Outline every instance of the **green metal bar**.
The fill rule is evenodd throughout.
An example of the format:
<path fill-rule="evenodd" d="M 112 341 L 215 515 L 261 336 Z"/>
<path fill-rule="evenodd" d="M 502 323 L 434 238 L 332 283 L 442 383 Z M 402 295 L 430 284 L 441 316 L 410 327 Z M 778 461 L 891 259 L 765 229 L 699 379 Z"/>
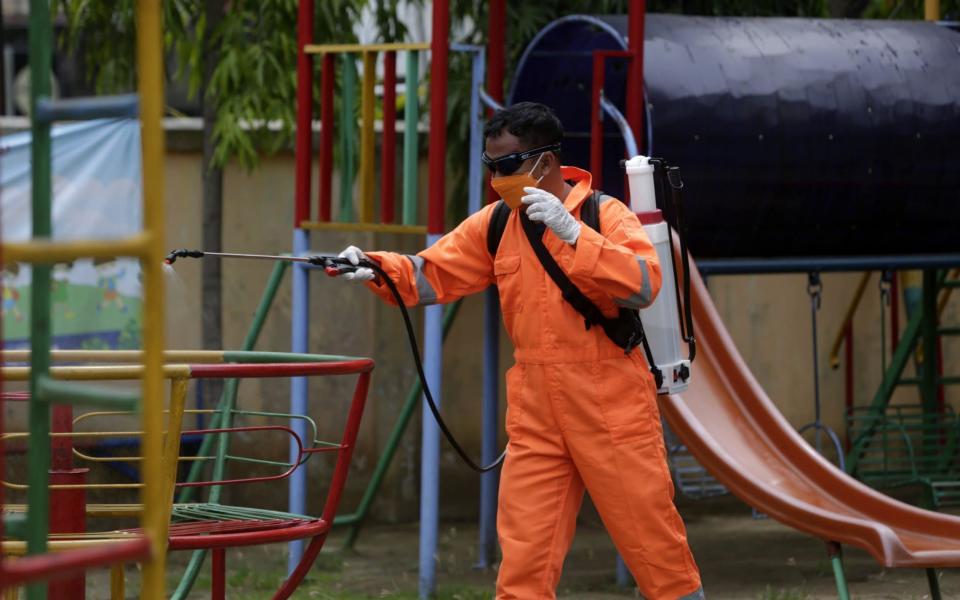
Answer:
<path fill-rule="evenodd" d="M 936 331 L 942 336 L 953 336 L 960 335 L 960 327 L 941 327 Z"/>
<path fill-rule="evenodd" d="M 270 460 L 239 456 L 227 454 L 225 455 L 226 459 L 240 462 L 246 462 L 255 464 L 259 464 L 271 466 L 280 466 L 286 469 L 288 469 L 293 466 L 290 462 L 282 461 L 284 462 Z"/>
<path fill-rule="evenodd" d="M 140 402 L 140 394 L 135 392 L 85 385 L 75 382 L 62 381 L 53 379 L 46 375 L 42 375 L 37 378 L 37 401 L 50 404 L 63 403 L 78 406 L 98 407 L 110 410 L 134 410 Z"/>
<path fill-rule="evenodd" d="M 847 472 L 851 474 L 855 473 L 861 456 L 866 448 L 870 445 L 871 438 L 877 426 L 881 422 L 888 403 L 908 361 L 919 336 L 922 317 L 921 311 L 917 311 L 909 320 L 880 385 L 869 408 L 867 415 L 867 422 L 854 439 L 846 458 L 845 464 Z"/>
<path fill-rule="evenodd" d="M 850 600 L 850 596 L 843 566 L 842 557 L 839 544 L 832 542 L 828 542 L 828 553 L 830 556 L 836 583 L 839 600 Z"/>
<path fill-rule="evenodd" d="M 955 280 L 945 279 L 942 284 L 943 287 L 952 288 L 960 288 L 960 280 Z"/>
<path fill-rule="evenodd" d="M 341 157 L 340 206 L 337 219 L 342 222 L 350 222 L 354 221 L 353 208 L 353 186 L 356 169 L 355 161 L 357 129 L 356 107 L 357 85 L 357 75 L 355 57 L 352 53 L 343 53 L 341 116 L 340 137 Z"/>
<path fill-rule="evenodd" d="M 27 513 L 26 536 L 28 554 L 32 555 L 46 553 L 49 525 L 49 470 L 51 465 L 50 428 L 50 404 L 35 400 L 40 377 L 49 373 L 50 361 L 51 321 L 50 309 L 51 265 L 33 265 L 31 288 L 31 367 L 30 386 L 31 396 L 28 419 L 29 431 Z M 31 121 L 32 199 L 32 232 L 34 240 L 49 238 L 52 231 L 51 145 L 50 126 L 33 117 Z M 30 100 L 31 110 L 35 118 L 38 99 L 50 96 L 53 40 L 49 0 L 31 0 L 29 20 L 29 62 L 31 79 Z M 45 600 L 47 595 L 47 583 L 39 582 L 27 586 L 26 594 L 27 600 Z"/>
<path fill-rule="evenodd" d="M 407 51 L 404 116 L 403 177 L 403 207 L 402 222 L 406 225 L 415 225 L 417 221 L 418 197 L 418 150 L 419 135 L 418 131 L 419 113 L 419 53 L 415 51 Z"/>
<path fill-rule="evenodd" d="M 314 354 L 305 354 L 282 352 L 225 351 L 223 354 L 225 362 L 232 363 L 252 364 L 263 363 L 288 362 L 333 362 L 354 360 L 358 357 L 338 355 Z"/>
<path fill-rule="evenodd" d="M 925 269 L 922 276 L 923 286 L 922 313 L 921 333 L 922 337 L 923 359 L 921 371 L 921 384 L 920 388 L 924 414 L 923 421 L 925 426 L 929 427 L 936 424 L 939 420 L 939 414 L 937 396 L 937 323 L 938 319 L 937 300 L 937 272 L 932 269 Z M 937 444 L 929 440 L 924 440 L 920 452 L 920 456 L 934 456 L 937 452 Z"/>
<path fill-rule="evenodd" d="M 265 321 L 287 269 L 290 263 L 280 261 L 275 264 L 264 290 L 241 348 L 244 351 L 251 351 L 255 344 L 262 330 Z M 193 502 L 198 488 L 194 487 L 185 487 L 181 492 L 177 502 L 184 503 Z M 186 482 L 194 482 L 199 479 L 204 465 L 199 461 L 192 464 Z M 205 436 L 196 454 L 203 456 L 210 453 L 214 439 L 213 436 Z M 212 430 L 220 427 L 223 400 L 222 396 L 217 411 L 212 418 L 209 426 Z M 227 352 L 224 359 L 233 362 L 230 358 L 231 353 Z"/>
<path fill-rule="evenodd" d="M 250 351 L 255 345 L 289 264 L 284 261 L 276 262 L 265 288 L 242 346 L 242 350 Z M 182 600 L 187 597 L 206 558 L 206 550 L 194 551 L 177 587 L 170 600 Z M 231 394 L 236 394 L 236 379 L 231 379 L 226 382 L 218 407 L 218 411 L 211 420 L 210 428 L 220 428 L 227 405 L 232 407 L 233 401 L 228 402 Z M 205 461 L 197 461 L 192 464 L 187 481 L 192 482 L 199 480 Z M 204 437 L 197 454 L 202 456 L 210 453 L 214 437 L 209 435 Z M 196 488 L 186 486 L 180 494 L 180 503 L 189 503 L 196 494 Z M 227 449 L 221 448 L 224 453 Z"/>
<path fill-rule="evenodd" d="M 352 548 L 355 543 L 364 522 L 395 454 L 406 428 L 418 405 L 422 389 L 422 383 L 418 379 L 410 388 L 406 399 L 392 431 L 359 504 L 355 512 L 337 516 L 334 521 L 334 525 L 350 525 L 351 529 L 344 543 L 344 548 Z M 444 340 L 451 329 L 463 300 L 459 300 L 445 308 L 442 330 Z"/>

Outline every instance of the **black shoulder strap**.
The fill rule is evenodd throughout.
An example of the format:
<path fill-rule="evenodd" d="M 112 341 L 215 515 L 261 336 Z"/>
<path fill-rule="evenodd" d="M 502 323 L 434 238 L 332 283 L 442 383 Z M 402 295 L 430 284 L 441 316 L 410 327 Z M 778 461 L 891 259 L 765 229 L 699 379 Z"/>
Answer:
<path fill-rule="evenodd" d="M 501 199 L 493 209 L 487 233 L 487 244 L 488 250 L 491 256 L 495 257 L 509 217 L 511 210 Z"/>
<path fill-rule="evenodd" d="M 501 199 L 493 210 L 487 232 L 487 247 L 491 256 L 496 256 L 511 210 Z M 610 197 L 595 189 L 592 194 L 585 200 L 581 208 L 581 220 L 597 232 L 601 232 L 599 214 L 599 207 L 601 199 Z"/>
<path fill-rule="evenodd" d="M 520 220 L 527 239 L 545 270 L 561 291 L 563 298 L 584 317 L 586 329 L 599 324 L 610 339 L 628 354 L 638 345 L 642 345 L 651 371 L 654 376 L 657 389 L 661 388 L 663 381 L 662 373 L 655 363 L 649 344 L 644 333 L 642 323 L 637 312 L 622 307 L 617 317 L 611 319 L 604 316 L 600 310 L 569 278 L 555 260 L 541 239 L 545 229 L 544 224 L 531 222 L 524 211 L 520 213 Z M 596 193 L 591 196 L 591 205 L 597 206 Z"/>
<path fill-rule="evenodd" d="M 598 190 L 594 190 L 581 207 L 581 214 L 580 212 L 581 221 L 599 233 L 601 233 L 599 217 L 599 209 L 600 199 L 604 194 Z"/>

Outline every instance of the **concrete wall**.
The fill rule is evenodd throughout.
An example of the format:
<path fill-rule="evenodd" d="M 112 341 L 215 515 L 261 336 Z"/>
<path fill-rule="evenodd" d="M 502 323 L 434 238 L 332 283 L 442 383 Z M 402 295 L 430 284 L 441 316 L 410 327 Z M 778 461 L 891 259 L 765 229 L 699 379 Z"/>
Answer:
<path fill-rule="evenodd" d="M 359 286 L 317 275 L 311 281 L 311 351 L 369 356 L 378 361 L 343 511 L 355 506 L 415 376 L 398 311 L 384 305 Z M 810 308 L 805 275 L 713 277 L 709 282 L 712 295 L 741 353 L 768 394 L 795 426 L 813 420 L 813 377 L 811 367 Z M 233 166 L 226 169 L 224 192 L 224 249 L 228 251 L 275 253 L 290 250 L 292 231 L 293 162 L 290 154 L 265 159 L 257 172 L 245 173 Z M 443 404 L 450 425 L 474 456 L 479 456 L 482 349 L 482 297 L 468 298 L 445 348 Z M 843 437 L 843 371 L 828 368 L 828 350 L 860 275 L 856 274 L 823 275 L 823 305 L 818 316 L 823 419 Z M 167 162 L 168 242 L 169 247 L 200 247 L 200 158 L 197 152 L 171 152 Z M 272 264 L 246 261 L 226 261 L 223 266 L 225 347 L 238 349 Z M 419 448 L 419 409 L 374 509 L 376 518 L 388 520 L 414 519 L 417 511 Z M 857 404 L 868 404 L 879 382 L 881 370 L 877 275 L 873 276 L 855 320 L 855 394 Z M 198 348 L 200 340 L 200 261 L 180 261 L 176 266 L 184 286 L 169 291 L 169 347 Z M 443 517 L 472 517 L 477 511 L 478 478 L 442 443 Z M 341 379 L 311 383 L 311 401 L 322 433 L 332 437 L 339 429 L 351 383 Z M 418 250 L 421 239 L 392 235 L 314 233 L 312 246 L 319 251 L 338 251 L 350 242 L 366 249 Z M 287 351 L 290 338 L 290 278 L 284 284 L 257 349 Z M 242 386 L 242 405 L 249 409 L 282 411 L 288 406 L 288 380 L 251 381 Z M 245 451 L 279 458 L 285 453 L 286 443 L 275 438 L 246 441 Z M 244 493 L 264 497 L 279 507 L 285 502 L 281 485 L 259 485 Z M 960 348 L 954 340 L 945 340 L 946 373 L 956 373 Z M 919 402 L 915 388 L 902 388 L 895 397 L 898 402 Z M 960 315 L 955 301 L 945 314 L 945 323 L 956 323 Z M 505 336 L 502 349 L 503 369 L 513 363 Z M 320 476 L 329 468 L 311 460 L 311 475 Z M 948 399 L 957 400 L 956 392 L 948 391 Z"/>

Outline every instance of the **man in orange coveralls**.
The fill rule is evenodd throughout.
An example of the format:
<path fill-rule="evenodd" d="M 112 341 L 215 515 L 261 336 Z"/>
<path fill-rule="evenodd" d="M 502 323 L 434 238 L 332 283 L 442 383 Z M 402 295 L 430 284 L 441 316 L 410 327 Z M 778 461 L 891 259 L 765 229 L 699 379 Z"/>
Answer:
<path fill-rule="evenodd" d="M 585 487 L 644 596 L 650 600 L 704 598 L 699 573 L 687 543 L 684 525 L 673 503 L 673 486 L 667 465 L 653 379 L 640 350 L 627 355 L 597 326 L 585 329 L 583 317 L 561 296 L 560 288 L 549 278 L 526 238 L 516 210 L 511 211 L 495 258 L 488 253 L 487 232 L 494 204 L 476 212 L 426 250 L 414 256 L 385 252 L 365 253 L 352 246 L 340 254 L 356 264 L 364 257 L 377 261 L 396 284 L 407 306 L 449 302 L 497 284 L 505 326 L 514 344 L 516 364 L 507 372 L 507 452 L 500 483 L 497 527 L 502 556 L 497 579 L 497 599 L 537 600 L 554 598 L 564 559 L 571 543 Z M 580 206 L 591 193 L 591 173 L 560 164 L 561 122 L 547 106 L 522 102 L 497 113 L 486 125 L 484 162 L 494 171 L 491 183 L 505 201 L 546 226 L 543 242 L 573 283 L 609 317 L 617 316 L 617 306 L 642 307 L 651 304 L 660 288 L 661 273 L 655 250 L 635 215 L 620 200 L 601 201 L 599 212 L 602 235 L 579 221 Z M 361 268 L 342 277 L 364 282 L 387 302 L 395 302 L 388 289 L 377 281 L 371 269 Z"/>

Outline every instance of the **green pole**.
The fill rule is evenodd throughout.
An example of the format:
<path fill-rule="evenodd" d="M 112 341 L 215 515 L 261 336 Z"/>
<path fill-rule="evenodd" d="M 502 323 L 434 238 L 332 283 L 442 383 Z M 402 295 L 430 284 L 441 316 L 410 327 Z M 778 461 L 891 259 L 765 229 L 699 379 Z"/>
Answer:
<path fill-rule="evenodd" d="M 29 417 L 28 484 L 27 545 L 28 555 L 46 553 L 49 524 L 49 470 L 51 465 L 50 430 L 50 405 L 40 399 L 37 380 L 48 375 L 50 364 L 51 325 L 50 320 L 50 265 L 34 264 L 32 270 L 31 295 L 31 363 Z M 50 238 L 51 232 L 51 151 L 50 124 L 37 119 L 37 99 L 50 96 L 50 80 L 52 37 L 51 20 L 48 0 L 31 0 L 29 21 L 29 60 L 31 83 L 32 230 L 34 239 Z M 47 583 L 39 582 L 27 586 L 27 600 L 45 600 L 47 593 Z"/>
<path fill-rule="evenodd" d="M 850 600 L 848 587 L 845 576 L 841 555 L 838 553 L 831 557 L 831 561 L 835 578 L 839 600 Z"/>
<path fill-rule="evenodd" d="M 355 512 L 348 514 L 337 516 L 334 521 L 334 525 L 350 525 L 351 529 L 343 546 L 348 549 L 353 547 L 359 534 L 360 530 L 380 487 L 407 426 L 418 404 L 422 391 L 422 384 L 418 379 L 410 388 L 405 402 L 388 440 L 385 448 L 378 461 L 369 483 Z M 443 335 L 444 341 L 450 330 L 463 300 L 459 300 L 446 308 L 443 323 Z"/>
<path fill-rule="evenodd" d="M 406 225 L 413 225 L 417 224 L 419 149 L 418 151 L 419 94 L 419 53 L 415 51 L 407 51 L 404 116 L 403 191 L 403 209 L 402 222 Z"/>
<path fill-rule="evenodd" d="M 251 351 L 255 345 L 289 264 L 285 261 L 277 261 L 272 271 L 243 343 L 242 350 Z M 188 595 L 206 558 L 207 550 L 198 550 L 193 553 L 181 579 L 171 598 L 173 600 L 182 600 Z M 218 407 L 210 424 L 211 429 L 230 426 L 221 424 L 230 422 L 230 418 L 223 416 L 232 410 L 236 398 L 237 388 L 237 379 L 230 379 L 226 382 Z M 224 459 L 227 452 L 227 442 L 221 439 L 214 468 L 214 478 L 222 476 Z M 206 435 L 203 439 L 197 454 L 201 456 L 208 455 L 214 440 L 214 436 Z M 195 481 L 200 477 L 203 461 L 193 461 L 187 481 Z M 192 502 L 196 488 L 186 487 L 180 494 L 180 503 Z M 218 502 L 220 494 L 220 486 L 215 486 L 210 493 L 210 502 Z"/>
<path fill-rule="evenodd" d="M 939 417 L 938 413 L 937 390 L 937 322 L 938 318 L 937 303 L 937 272 L 932 269 L 925 269 L 923 273 L 922 323 L 921 328 L 923 356 L 921 379 L 921 392 L 922 398 L 924 431 L 933 432 Z M 929 434 L 924 436 L 921 454 L 924 458 L 937 455 L 937 440 L 939 436 Z"/>
<path fill-rule="evenodd" d="M 872 402 L 869 413 L 864 418 L 864 425 L 851 445 L 851 449 L 847 454 L 845 462 L 846 471 L 850 474 L 855 474 L 861 456 L 869 445 L 878 425 L 882 422 L 887 405 L 900 380 L 903 371 L 918 340 L 921 327 L 921 310 L 912 315 L 906 326 Z"/>
<path fill-rule="evenodd" d="M 251 351 L 257 342 L 265 321 L 287 269 L 290 264 L 284 261 L 277 261 L 272 271 L 253 317 L 252 321 L 241 347 L 241 351 Z M 194 482 L 198 480 L 203 469 L 204 461 L 193 461 L 187 478 L 187 482 Z M 215 437 L 209 435 L 204 437 L 197 452 L 199 456 L 209 455 Z M 198 488 L 188 487 L 182 490 L 177 501 L 181 503 L 193 502 Z M 223 397 L 222 397 L 208 427 L 214 429 L 220 428 L 220 416 L 222 412 Z"/>
<path fill-rule="evenodd" d="M 340 183 L 340 208 L 338 214 L 338 220 L 342 222 L 351 222 L 353 218 L 353 186 L 355 174 L 355 150 L 357 131 L 356 106 L 357 84 L 357 77 L 355 57 L 349 53 L 343 53 L 343 66 L 341 118 L 340 136 L 341 156 L 342 165 Z"/>

